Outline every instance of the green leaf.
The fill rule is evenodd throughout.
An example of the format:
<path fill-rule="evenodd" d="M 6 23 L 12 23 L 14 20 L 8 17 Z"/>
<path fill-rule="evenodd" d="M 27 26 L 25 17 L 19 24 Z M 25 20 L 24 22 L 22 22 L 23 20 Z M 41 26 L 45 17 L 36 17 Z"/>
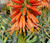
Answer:
<path fill-rule="evenodd" d="M 1 37 L 0 39 L 0 43 L 2 43 Z"/>
<path fill-rule="evenodd" d="M 7 36 L 4 40 L 4 43 L 6 43 L 7 39 Z"/>
<path fill-rule="evenodd" d="M 4 31 L 5 29 L 5 27 L 3 25 L 1 26 Z"/>
<path fill-rule="evenodd" d="M 28 43 L 32 43 L 36 41 L 37 41 L 37 36 L 36 36 L 31 40 L 29 39 L 33 36 L 31 35 L 26 41 L 27 43 L 30 42 Z"/>
<path fill-rule="evenodd" d="M 47 43 L 50 43 L 50 39 L 49 39 Z"/>
<path fill-rule="evenodd" d="M 3 18 L 2 20 L 6 25 L 6 22 Z"/>

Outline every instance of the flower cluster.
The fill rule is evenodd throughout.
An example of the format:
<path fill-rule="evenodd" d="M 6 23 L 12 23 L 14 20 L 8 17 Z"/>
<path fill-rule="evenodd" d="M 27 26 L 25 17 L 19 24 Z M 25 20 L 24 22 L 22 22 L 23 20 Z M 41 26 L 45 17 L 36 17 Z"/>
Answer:
<path fill-rule="evenodd" d="M 35 28 L 38 32 L 39 28 L 39 23 L 38 25 L 39 22 L 37 18 L 36 17 L 38 14 L 40 17 L 41 13 L 41 10 L 40 12 L 37 8 L 36 10 L 36 6 L 42 5 L 41 4 L 41 2 L 40 1 L 32 0 L 26 1 L 28 0 L 11 0 L 16 4 L 11 5 L 13 4 L 10 4 L 11 7 L 13 7 L 12 13 L 13 12 L 9 17 L 13 18 L 11 20 L 11 25 L 13 22 L 13 26 L 8 30 L 12 30 L 14 32 L 16 30 L 18 34 L 18 31 L 20 35 L 22 31 L 23 32 L 25 33 L 27 29 L 27 32 L 30 31 L 30 33 L 33 33 L 33 31 Z"/>
<path fill-rule="evenodd" d="M 38 7 L 41 9 L 46 8 L 47 10 L 48 6 L 49 0 L 39 0 L 41 1 L 41 5 Z"/>

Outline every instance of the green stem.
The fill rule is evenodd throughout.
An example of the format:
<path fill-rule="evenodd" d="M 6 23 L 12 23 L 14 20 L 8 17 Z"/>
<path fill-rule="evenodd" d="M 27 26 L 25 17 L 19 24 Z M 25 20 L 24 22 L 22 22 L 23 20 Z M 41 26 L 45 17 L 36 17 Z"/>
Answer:
<path fill-rule="evenodd" d="M 12 10 L 10 6 L 9 9 L 10 7 L 10 14 L 12 14 Z"/>
<path fill-rule="evenodd" d="M 12 9 L 9 5 L 10 10 L 10 14 L 12 14 Z M 12 4 L 14 3 L 10 0 L 10 1 Z"/>
<path fill-rule="evenodd" d="M 23 35 L 19 35 L 18 38 L 18 43 L 26 43 L 26 37 L 23 37 Z"/>
<path fill-rule="evenodd" d="M 3 34 L 4 32 L 2 30 L 2 43 L 3 43 Z"/>
<path fill-rule="evenodd" d="M 26 0 L 25 1 L 25 9 L 26 7 Z"/>

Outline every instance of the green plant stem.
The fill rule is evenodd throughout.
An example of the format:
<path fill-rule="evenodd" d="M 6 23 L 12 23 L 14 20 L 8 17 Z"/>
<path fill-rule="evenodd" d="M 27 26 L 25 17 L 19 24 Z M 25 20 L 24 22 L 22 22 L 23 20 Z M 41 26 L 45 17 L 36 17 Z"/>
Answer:
<path fill-rule="evenodd" d="M 3 34 L 4 32 L 2 30 L 2 43 L 3 43 Z"/>
<path fill-rule="evenodd" d="M 10 14 L 12 14 L 12 9 L 9 5 L 10 10 Z M 10 1 L 12 4 L 14 3 L 10 0 Z"/>
<path fill-rule="evenodd" d="M 25 9 L 26 7 L 26 0 L 24 1 L 25 5 Z"/>
<path fill-rule="evenodd" d="M 12 14 L 12 10 L 10 6 L 9 9 L 10 7 L 10 14 Z"/>
<path fill-rule="evenodd" d="M 23 35 L 19 35 L 18 38 L 18 43 L 26 43 L 26 37 L 23 37 Z"/>

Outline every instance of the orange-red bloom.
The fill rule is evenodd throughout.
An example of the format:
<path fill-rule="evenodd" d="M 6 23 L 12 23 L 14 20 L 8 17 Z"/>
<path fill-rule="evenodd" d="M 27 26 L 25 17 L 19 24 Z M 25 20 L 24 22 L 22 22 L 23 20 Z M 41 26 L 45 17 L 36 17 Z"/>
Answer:
<path fill-rule="evenodd" d="M 33 29 L 37 29 L 38 30 L 38 26 L 37 23 L 39 23 L 38 19 L 36 18 L 37 15 L 39 15 L 39 16 L 41 15 L 41 11 L 38 10 L 38 9 L 36 9 L 36 6 L 38 6 L 41 5 L 40 1 L 36 1 L 36 0 L 31 0 L 28 2 L 27 0 L 25 4 L 25 1 L 21 0 L 16 1 L 16 0 L 12 0 L 14 3 L 17 3 L 17 5 L 9 5 L 15 9 L 13 9 L 13 13 L 9 17 L 11 17 L 12 19 L 11 19 L 11 23 L 13 23 L 13 25 L 10 30 L 14 30 L 14 31 L 17 30 L 18 31 L 20 30 L 20 32 L 19 33 L 21 33 L 22 29 L 25 34 L 25 30 L 27 30 L 28 29 L 31 33 L 33 33 Z M 30 3 L 30 5 L 28 3 Z M 23 3 L 24 5 L 22 5 Z M 27 4 L 26 3 L 27 3 Z M 25 5 L 25 6 L 24 6 Z M 23 10 L 22 10 L 23 9 Z"/>
<path fill-rule="evenodd" d="M 41 1 L 41 5 L 39 7 L 40 9 L 45 8 L 47 9 L 49 5 L 49 3 L 48 5 L 49 0 L 43 0 L 45 1 Z"/>
<path fill-rule="evenodd" d="M 40 1 L 47 1 L 45 2 L 49 3 L 49 0 L 37 0 Z"/>

